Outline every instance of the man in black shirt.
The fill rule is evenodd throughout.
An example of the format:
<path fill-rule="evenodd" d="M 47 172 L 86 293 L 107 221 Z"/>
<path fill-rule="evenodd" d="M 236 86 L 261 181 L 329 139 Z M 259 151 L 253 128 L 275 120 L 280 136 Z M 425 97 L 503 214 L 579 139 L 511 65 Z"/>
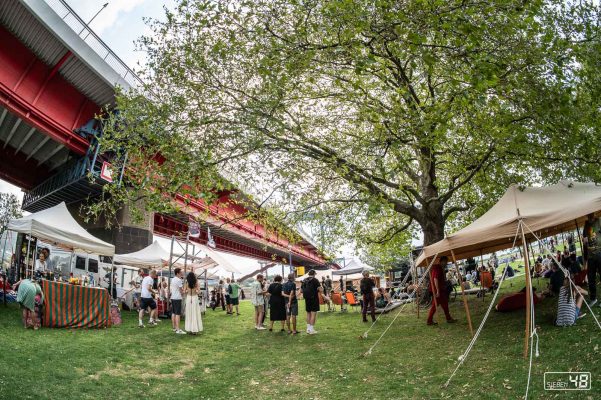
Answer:
<path fill-rule="evenodd" d="M 317 313 L 320 309 L 319 300 L 319 294 L 323 292 L 323 289 L 318 279 L 315 278 L 316 271 L 311 269 L 308 273 L 309 277 L 304 280 L 302 286 L 303 296 L 305 300 L 305 306 L 307 314 L 307 334 L 316 334 L 317 332 L 314 328 Z"/>
<path fill-rule="evenodd" d="M 375 298 L 373 289 L 374 289 L 376 285 L 373 279 L 369 278 L 369 274 L 368 270 L 363 272 L 363 277 L 360 282 L 360 287 L 361 293 L 363 297 L 362 318 L 363 322 L 367 322 L 367 308 L 370 307 L 371 309 L 371 317 L 373 323 L 376 319 L 375 314 Z"/>

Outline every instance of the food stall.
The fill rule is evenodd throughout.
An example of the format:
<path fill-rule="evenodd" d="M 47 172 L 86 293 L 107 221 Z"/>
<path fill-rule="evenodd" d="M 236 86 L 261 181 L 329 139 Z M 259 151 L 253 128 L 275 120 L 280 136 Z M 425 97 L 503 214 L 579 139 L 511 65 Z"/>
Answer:
<path fill-rule="evenodd" d="M 75 280 L 70 283 L 44 279 L 40 282 L 45 296 L 44 313 L 42 317 L 44 326 L 59 328 L 100 328 L 110 326 L 110 295 L 106 289 L 81 285 L 81 281 Z M 72 216 L 63 202 L 51 208 L 17 219 L 11 220 L 8 225 L 8 230 L 26 235 L 25 252 L 26 277 L 31 277 L 34 272 L 32 267 L 35 263 L 30 259 L 35 257 L 36 252 L 31 252 L 32 240 L 41 240 L 69 250 L 73 253 L 79 251 L 110 256 L 114 256 L 114 245 L 105 242 L 93 236 L 80 226 Z"/>

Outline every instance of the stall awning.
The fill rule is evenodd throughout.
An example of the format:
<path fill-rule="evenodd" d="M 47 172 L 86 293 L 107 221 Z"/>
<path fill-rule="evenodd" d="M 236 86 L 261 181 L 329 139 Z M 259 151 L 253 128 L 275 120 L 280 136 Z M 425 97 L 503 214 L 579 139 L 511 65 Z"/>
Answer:
<path fill-rule="evenodd" d="M 339 270 L 333 271 L 332 272 L 333 275 L 345 275 L 360 274 L 364 271 L 372 271 L 375 269 L 363 263 L 359 260 L 354 258 L 349 262 L 347 263 L 345 267 Z"/>
<path fill-rule="evenodd" d="M 138 251 L 125 254 L 118 254 L 114 256 L 114 261 L 123 264 L 139 266 L 157 267 L 165 265 L 169 263 L 170 256 L 170 252 L 166 250 L 155 240 L 152 244 Z"/>
<path fill-rule="evenodd" d="M 64 202 L 55 206 L 39 212 L 17 219 L 11 220 L 8 225 L 8 229 L 20 233 L 30 234 L 42 240 L 66 246 L 74 250 L 80 250 L 85 252 L 98 254 L 102 255 L 113 256 L 115 251 L 114 245 L 103 241 L 90 234 L 82 227 L 77 222 L 72 216 L 68 210 Z"/>

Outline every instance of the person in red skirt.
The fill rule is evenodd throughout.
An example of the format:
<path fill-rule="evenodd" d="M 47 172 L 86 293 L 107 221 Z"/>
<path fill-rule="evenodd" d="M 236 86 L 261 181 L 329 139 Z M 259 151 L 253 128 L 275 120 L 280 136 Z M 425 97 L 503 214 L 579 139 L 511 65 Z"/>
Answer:
<path fill-rule="evenodd" d="M 433 265 L 430 271 L 430 287 L 433 297 L 432 304 L 428 316 L 427 325 L 436 325 L 437 323 L 433 321 L 433 317 L 436 311 L 437 306 L 442 307 L 448 323 L 454 323 L 458 321 L 451 317 L 448 307 L 449 293 L 447 290 L 444 269 L 448 262 L 448 258 L 445 256 L 441 256 L 438 264 Z"/>

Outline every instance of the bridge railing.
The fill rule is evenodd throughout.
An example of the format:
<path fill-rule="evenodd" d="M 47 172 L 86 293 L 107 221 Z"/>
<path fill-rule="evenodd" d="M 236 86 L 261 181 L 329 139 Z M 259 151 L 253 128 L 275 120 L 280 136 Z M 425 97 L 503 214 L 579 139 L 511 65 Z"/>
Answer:
<path fill-rule="evenodd" d="M 65 0 L 45 0 L 57 14 L 61 17 L 63 21 L 77 33 L 81 39 L 85 42 L 116 72 L 132 87 L 139 88 L 143 86 L 143 82 L 139 76 L 122 60 L 118 57 L 102 39 L 93 31 L 90 28 L 73 9 L 69 6 Z"/>

